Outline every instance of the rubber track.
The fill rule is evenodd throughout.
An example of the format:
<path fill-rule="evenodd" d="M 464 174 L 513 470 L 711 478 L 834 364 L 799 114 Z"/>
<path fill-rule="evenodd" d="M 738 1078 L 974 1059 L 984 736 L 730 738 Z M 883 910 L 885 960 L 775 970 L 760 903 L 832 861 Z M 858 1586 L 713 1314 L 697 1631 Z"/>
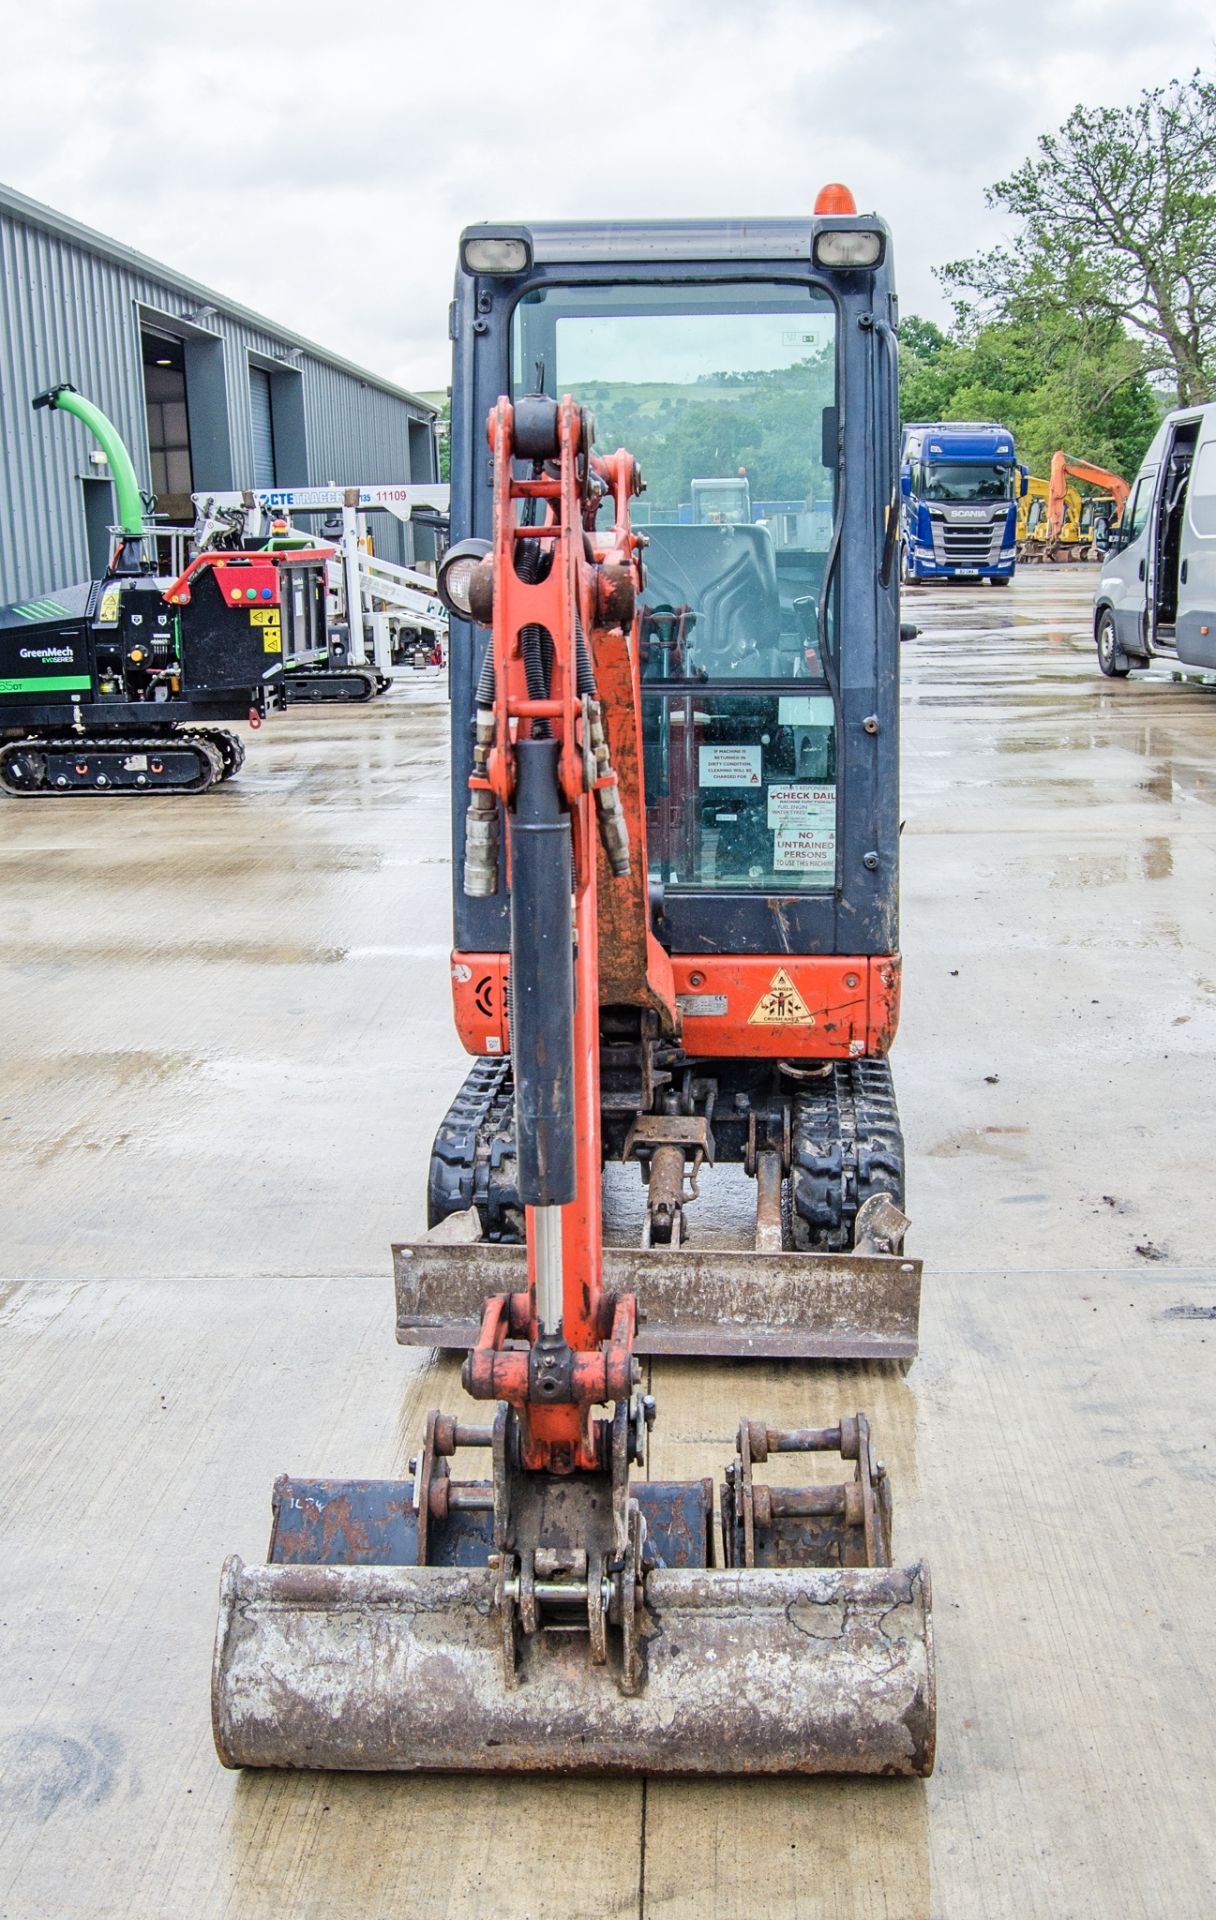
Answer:
<path fill-rule="evenodd" d="M 523 1215 L 518 1191 L 512 1074 L 509 1060 L 479 1060 L 474 1064 L 438 1130 L 432 1150 L 428 1183 L 428 1225 L 433 1226 L 446 1216 L 475 1207 L 480 1215 L 483 1238 L 514 1242 L 521 1240 Z"/>
<path fill-rule="evenodd" d="M 791 1191 L 795 1243 L 808 1251 L 845 1251 L 853 1245 L 856 1211 L 872 1194 L 885 1193 L 902 1208 L 905 1193 L 904 1150 L 889 1060 L 881 1057 L 835 1064 L 827 1077 L 802 1086 L 795 1095 L 791 1147 L 792 1168 Z M 476 1206 L 485 1238 L 511 1242 L 521 1238 L 514 1132 L 513 1084 L 509 1060 L 476 1061 L 436 1134 L 428 1183 L 428 1224 Z"/>
<path fill-rule="evenodd" d="M 845 1251 L 854 1244 L 854 1224 L 859 1207 L 875 1193 L 886 1193 L 902 1209 L 905 1189 L 904 1150 L 889 1060 L 884 1056 L 835 1064 L 824 1079 L 804 1084 L 795 1095 L 791 1149 L 794 1226 L 797 1243 L 814 1251 Z"/>
<path fill-rule="evenodd" d="M 293 670 L 284 676 L 283 687 L 289 704 L 366 704 L 385 693 L 392 681 L 374 668 L 349 667 L 345 668 L 301 668 Z M 322 691 L 311 697 L 301 689 L 308 680 L 322 686 L 327 682 L 336 683 L 344 681 L 364 684 L 366 691 L 349 693 L 335 691 L 331 699 Z M 293 695 L 293 686 L 298 690 Z"/>
<path fill-rule="evenodd" d="M 225 781 L 235 777 L 245 763 L 246 755 L 245 743 L 240 737 L 225 728 L 187 729 L 177 738 L 202 738 L 217 748 L 223 761 L 223 771 L 220 777 Z"/>
<path fill-rule="evenodd" d="M 209 731 L 185 729 L 167 736 L 96 736 L 85 734 L 52 739 L 31 737 L 0 743 L 0 789 L 14 798 L 78 796 L 84 792 L 99 793 L 106 797 L 143 797 L 156 794 L 205 792 L 237 771 L 245 756 L 240 740 L 224 730 Z M 5 763 L 21 751 L 80 753 L 160 753 L 185 744 L 201 748 L 211 776 L 204 782 L 185 786 L 164 783 L 158 787 L 61 788 L 49 786 L 32 787 L 10 784 Z M 234 751 L 231 771 L 228 766 L 229 753 L 221 743 L 230 742 Z"/>

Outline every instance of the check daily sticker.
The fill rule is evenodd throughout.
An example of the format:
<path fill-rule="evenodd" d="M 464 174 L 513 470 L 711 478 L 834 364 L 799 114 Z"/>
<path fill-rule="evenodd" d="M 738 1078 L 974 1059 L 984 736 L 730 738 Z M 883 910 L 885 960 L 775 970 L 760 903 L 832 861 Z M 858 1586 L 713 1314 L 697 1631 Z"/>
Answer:
<path fill-rule="evenodd" d="M 770 829 L 808 828 L 831 834 L 835 827 L 836 805 L 836 787 L 832 784 L 799 783 L 801 784 L 770 785 L 767 791 L 767 824 Z"/>
<path fill-rule="evenodd" d="M 699 782 L 702 787 L 758 787 L 762 784 L 761 763 L 762 748 L 758 745 L 750 746 L 715 743 L 699 747 Z"/>

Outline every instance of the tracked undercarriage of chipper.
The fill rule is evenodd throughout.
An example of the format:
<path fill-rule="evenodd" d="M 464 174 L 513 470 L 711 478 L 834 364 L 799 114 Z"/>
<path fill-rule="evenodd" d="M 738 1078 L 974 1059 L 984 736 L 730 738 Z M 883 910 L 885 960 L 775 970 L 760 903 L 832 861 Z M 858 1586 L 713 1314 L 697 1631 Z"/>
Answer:
<path fill-rule="evenodd" d="M 225 1566 L 212 1687 L 217 1750 L 229 1766 L 630 1772 L 930 1772 L 934 1757 L 934 1683 L 928 1570 L 891 1564 L 889 1485 L 862 1414 L 822 1430 L 779 1430 L 745 1419 L 721 1488 L 721 1556 L 711 1483 L 638 1480 L 657 1408 L 640 1381 L 637 1299 L 605 1253 L 601 1194 L 603 1088 L 630 1065 L 601 1034 L 601 1005 L 638 1010 L 647 1071 L 663 1072 L 681 1031 L 670 961 L 649 928 L 637 613 L 644 572 L 629 507 L 641 484 L 632 455 L 593 456 L 590 414 L 539 394 L 498 401 L 489 420 L 494 492 L 493 540 L 470 569 L 469 607 L 493 631 L 479 690 L 465 871 L 488 890 L 509 862 L 513 1176 L 523 1246 L 478 1247 L 485 1297 L 461 1376 L 468 1394 L 495 1407 L 485 1425 L 432 1413 L 410 1482 L 280 1480 L 268 1564 Z M 674 1317 L 685 1176 L 714 1158 L 717 1114 L 679 1096 L 629 1104 L 633 1149 L 649 1168 L 650 1260 L 669 1261 Z M 792 1104 L 751 1102 L 746 1123 L 761 1248 L 779 1234 L 780 1187 L 797 1154 Z M 755 1472 L 772 1454 L 825 1452 L 852 1464 L 851 1479 L 803 1488 L 771 1485 Z M 847 1258 L 890 1262 L 904 1222 L 889 1194 L 875 1191 L 856 1206 L 865 1246 Z M 456 1481 L 448 1463 L 465 1448 L 489 1454 L 488 1474 Z"/>

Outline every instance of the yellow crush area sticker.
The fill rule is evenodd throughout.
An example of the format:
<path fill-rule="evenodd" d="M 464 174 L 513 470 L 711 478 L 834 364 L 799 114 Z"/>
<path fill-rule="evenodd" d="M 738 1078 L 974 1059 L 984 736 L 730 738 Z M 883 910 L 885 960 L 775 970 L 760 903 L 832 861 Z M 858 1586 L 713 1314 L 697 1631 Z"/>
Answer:
<path fill-rule="evenodd" d="M 814 1025 L 815 1019 L 786 970 L 778 967 L 768 988 L 749 1017 L 749 1024 L 785 1025 Z"/>
<path fill-rule="evenodd" d="M 280 608 L 272 607 L 252 607 L 249 614 L 251 625 L 263 628 L 263 649 L 265 654 L 278 654 L 282 652 L 281 624 Z"/>
<path fill-rule="evenodd" d="M 121 587 L 108 587 L 102 593 L 97 617 L 100 624 L 115 624 L 119 617 L 121 598 Z"/>

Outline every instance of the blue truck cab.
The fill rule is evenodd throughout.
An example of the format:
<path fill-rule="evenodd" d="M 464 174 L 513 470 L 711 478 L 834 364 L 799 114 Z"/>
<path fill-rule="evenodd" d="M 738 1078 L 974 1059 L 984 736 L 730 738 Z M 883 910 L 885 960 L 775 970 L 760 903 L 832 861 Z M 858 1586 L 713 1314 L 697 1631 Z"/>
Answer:
<path fill-rule="evenodd" d="M 939 579 L 988 579 L 995 585 L 1007 585 L 1015 570 L 1017 502 L 1027 486 L 1027 470 L 1016 463 L 1012 432 L 999 424 L 974 422 L 935 422 L 904 425 L 901 450 L 901 573 L 904 585 Z"/>

